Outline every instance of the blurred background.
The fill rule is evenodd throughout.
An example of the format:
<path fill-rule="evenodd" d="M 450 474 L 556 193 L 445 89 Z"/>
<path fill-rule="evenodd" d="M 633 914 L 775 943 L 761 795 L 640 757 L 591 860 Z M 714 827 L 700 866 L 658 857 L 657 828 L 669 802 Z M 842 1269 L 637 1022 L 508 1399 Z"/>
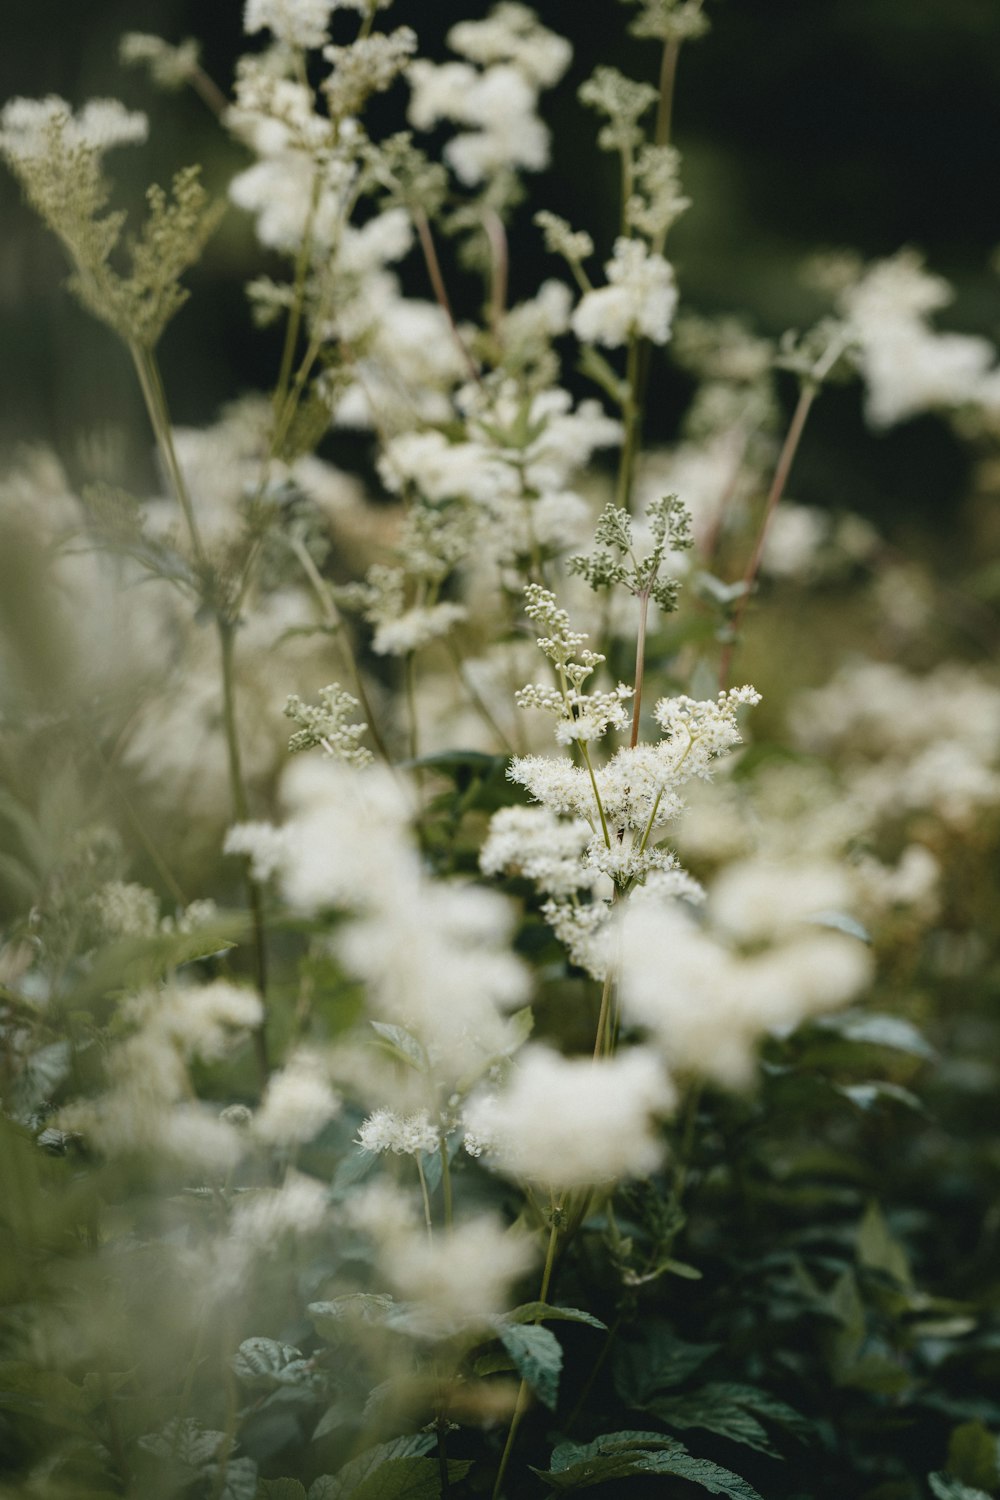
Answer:
<path fill-rule="evenodd" d="M 703 311 L 743 310 L 760 330 L 772 334 L 812 321 L 821 307 L 798 277 L 802 260 L 816 250 L 849 247 L 873 257 L 913 244 L 957 289 L 943 325 L 996 337 L 1000 318 L 1000 283 L 994 258 L 1000 230 L 996 184 L 1000 135 L 1000 5 L 988 0 L 708 0 L 712 32 L 682 52 L 674 120 L 692 207 L 672 233 L 669 249 L 687 305 Z M 153 479 L 147 429 L 125 352 L 59 288 L 66 274 L 59 247 L 24 206 L 12 178 L 0 174 L 0 455 L 26 442 L 52 444 L 73 479 L 88 476 L 95 442 L 115 447 L 130 483 L 141 492 Z M 116 46 L 123 31 L 141 28 L 173 40 L 199 36 L 206 70 L 227 91 L 241 44 L 241 3 L 225 0 L 207 7 L 193 0 L 94 0 L 83 6 L 38 0 L 8 9 L 0 68 L 0 98 L 55 92 L 77 105 L 94 96 L 113 95 L 151 115 L 149 146 L 115 152 L 108 160 L 122 203 L 138 207 L 144 187 L 191 161 L 203 161 L 207 182 L 220 192 L 246 159 L 194 95 L 156 93 L 144 73 L 119 67 Z M 969 458 L 944 423 L 929 416 L 877 436 L 864 429 L 858 386 L 824 395 L 794 475 L 793 494 L 807 503 L 858 510 L 898 540 L 947 566 L 980 545 L 981 513 L 968 506 Z M 540 205 L 555 208 L 609 249 L 617 214 L 616 162 L 594 150 L 595 118 L 576 102 L 576 87 L 598 61 L 611 61 L 637 77 L 656 78 L 657 45 L 627 37 L 628 7 L 606 0 L 542 0 L 541 19 L 575 42 L 574 68 L 546 101 L 557 149 L 550 171 L 533 179 L 515 231 L 514 295 L 524 295 L 558 267 L 544 257 L 530 216 Z M 272 381 L 276 358 L 272 337 L 251 328 L 241 287 L 267 265 L 244 215 L 232 208 L 191 282 L 193 302 L 169 329 L 161 353 L 172 410 L 179 424 L 208 423 L 226 400 Z M 444 35 L 454 20 L 487 12 L 484 0 L 396 0 L 384 24 L 412 24 L 431 56 L 445 57 Z M 686 387 L 669 379 L 651 402 L 651 435 L 670 435 L 684 407 Z M 403 124 L 404 91 L 398 88 L 383 109 L 389 129 Z M 455 301 L 476 292 L 456 278 Z"/>

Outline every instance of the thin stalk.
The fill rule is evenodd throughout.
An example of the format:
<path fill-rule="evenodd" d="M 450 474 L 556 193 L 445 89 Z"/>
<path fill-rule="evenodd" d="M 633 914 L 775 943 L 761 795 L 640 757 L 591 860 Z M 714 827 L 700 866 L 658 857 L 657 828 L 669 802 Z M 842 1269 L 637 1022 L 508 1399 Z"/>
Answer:
<path fill-rule="evenodd" d="M 483 226 L 490 248 L 491 272 L 489 311 L 489 325 L 495 338 L 500 339 L 501 327 L 507 302 L 509 271 L 509 251 L 506 231 L 502 220 L 495 210 L 488 209 L 484 215 Z"/>
<path fill-rule="evenodd" d="M 188 489 L 176 455 L 163 387 L 154 353 L 139 344 L 130 342 L 129 348 L 159 450 L 166 466 L 172 487 L 185 519 L 195 559 L 203 572 L 206 566 L 206 556 Z"/>
<path fill-rule="evenodd" d="M 417 760 L 419 752 L 419 742 L 415 682 L 415 652 L 411 650 L 406 653 L 404 664 L 404 679 L 409 735 L 409 753 L 411 760 Z"/>
<path fill-rule="evenodd" d="M 507 736 L 496 721 L 482 696 L 465 675 L 462 669 L 462 658 L 452 637 L 446 637 L 446 646 L 457 676 L 464 690 L 468 695 L 473 705 L 504 750 L 512 756 L 515 752 Z"/>
<path fill-rule="evenodd" d="M 442 1133 L 439 1143 L 439 1150 L 442 1174 L 441 1178 L 442 1186 L 444 1221 L 446 1228 L 451 1228 L 453 1221 L 453 1192 L 447 1141 Z"/>
<path fill-rule="evenodd" d="M 437 301 L 447 319 L 455 342 L 473 380 L 481 387 L 482 381 L 480 373 L 460 333 L 448 296 L 429 221 L 422 208 L 414 207 L 412 214 L 431 284 Z"/>
<path fill-rule="evenodd" d="M 242 766 L 236 718 L 234 663 L 233 659 L 235 628 L 233 624 L 218 617 L 217 622 L 222 664 L 224 728 L 229 768 L 230 791 L 235 822 L 248 821 L 249 808 Z M 252 921 L 256 978 L 264 1013 L 260 1026 L 254 1030 L 254 1049 L 262 1088 L 270 1075 L 266 1030 L 267 1018 L 267 952 L 261 888 L 253 876 L 248 861 L 245 876 Z"/>
<path fill-rule="evenodd" d="M 596 1038 L 593 1056 L 596 1062 L 603 1054 L 611 1007 L 611 998 L 613 986 L 613 968 L 609 965 L 604 981 L 596 1033 Z"/>
<path fill-rule="evenodd" d="M 629 510 L 639 438 L 641 432 L 644 396 L 640 388 L 640 356 L 641 344 L 637 335 L 632 334 L 629 339 L 626 363 L 626 378 L 627 392 L 623 409 L 625 433 L 618 469 L 615 503 L 620 509 Z"/>
<path fill-rule="evenodd" d="M 659 81 L 659 96 L 654 138 L 656 146 L 665 146 L 670 143 L 677 68 L 681 42 L 675 38 L 665 40 L 662 54 Z"/>
<path fill-rule="evenodd" d="M 607 823 L 593 767 L 586 742 L 582 739 L 577 741 L 582 758 L 589 774 L 599 814 L 603 837 L 607 848 L 611 849 L 611 842 Z"/>
<path fill-rule="evenodd" d="M 640 605 L 640 614 L 637 638 L 632 727 L 630 739 L 630 748 L 635 748 L 638 742 L 644 671 L 644 661 L 649 595 L 646 590 L 639 595 Z"/>
<path fill-rule="evenodd" d="M 307 579 L 315 594 L 326 623 L 330 628 L 340 628 L 342 622 L 330 595 L 329 587 L 300 538 L 294 536 L 289 538 L 289 545 L 303 569 Z M 380 756 L 388 765 L 392 764 L 387 748 L 379 730 L 374 713 L 358 664 L 347 640 L 346 634 L 341 628 L 339 640 L 352 675 L 354 686 L 366 718 L 373 742 Z"/>
<path fill-rule="evenodd" d="M 195 64 L 188 74 L 188 83 L 217 118 L 221 118 L 229 107 L 229 100 L 207 72 L 200 65 Z"/>
<path fill-rule="evenodd" d="M 720 662 L 719 680 L 721 689 L 726 686 L 741 624 L 752 588 L 758 572 L 772 516 L 781 500 L 808 416 L 819 389 L 819 385 L 810 379 L 802 383 L 798 400 L 785 437 L 767 498 L 755 545 L 742 579 L 744 587 L 730 622 L 730 637 L 725 644 Z"/>
<path fill-rule="evenodd" d="M 529 1389 L 527 1381 L 521 1380 L 505 1445 L 500 1462 L 492 1495 L 492 1500 L 498 1500 L 502 1492 L 503 1482 L 521 1422 L 528 1407 Z M 562 1206 L 552 1206 L 550 1232 L 539 1296 L 539 1301 L 544 1303 L 547 1299 L 553 1271 L 559 1234 L 559 1220 Z"/>
<path fill-rule="evenodd" d="M 422 1197 L 424 1218 L 428 1239 L 433 1239 L 433 1226 L 428 1188 L 425 1175 L 419 1153 L 415 1154 L 414 1158 L 419 1179 Z"/>
<path fill-rule="evenodd" d="M 314 176 L 303 234 L 296 261 L 293 299 L 286 327 L 278 379 L 273 400 L 273 409 L 276 418 L 283 412 L 288 393 L 295 350 L 298 340 L 304 306 L 305 289 L 312 249 L 312 230 L 320 196 L 320 178 L 318 170 Z"/>

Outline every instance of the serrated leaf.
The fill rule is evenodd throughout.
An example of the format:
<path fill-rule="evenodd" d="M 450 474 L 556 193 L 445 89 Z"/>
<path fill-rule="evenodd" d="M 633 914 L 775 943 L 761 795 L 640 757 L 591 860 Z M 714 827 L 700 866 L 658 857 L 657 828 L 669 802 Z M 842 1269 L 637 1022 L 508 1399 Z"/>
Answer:
<path fill-rule="evenodd" d="M 621 1340 L 614 1350 L 613 1367 L 615 1385 L 622 1400 L 635 1409 L 641 1409 L 658 1393 L 679 1385 L 704 1364 L 721 1346 L 716 1343 L 694 1344 L 677 1338 L 669 1326 L 660 1320 L 652 1319 L 647 1323 L 643 1342 Z"/>
<path fill-rule="evenodd" d="M 517 1371 L 544 1404 L 551 1409 L 555 1408 L 562 1365 L 562 1349 L 554 1334 L 540 1325 L 513 1325 L 501 1325 L 498 1329 L 498 1337 L 513 1361 Z"/>
<path fill-rule="evenodd" d="M 307 1493 L 305 1487 L 299 1480 L 291 1478 L 280 1478 L 273 1480 L 263 1480 L 259 1482 L 260 1500 L 307 1500 Z"/>
<path fill-rule="evenodd" d="M 943 1473 L 943 1472 L 928 1474 L 928 1482 L 936 1500 L 990 1500 L 990 1496 L 985 1492 L 979 1489 L 973 1489 Z"/>
<path fill-rule="evenodd" d="M 245 1384 L 255 1388 L 270 1389 L 283 1382 L 283 1377 L 290 1366 L 304 1364 L 300 1350 L 293 1346 L 283 1344 L 268 1338 L 257 1337 L 244 1340 L 230 1362 L 234 1374 Z"/>
<path fill-rule="evenodd" d="M 550 1471 L 533 1470 L 551 1486 L 563 1492 L 590 1487 L 633 1476 L 673 1474 L 730 1500 L 761 1500 L 759 1493 L 743 1478 L 710 1461 L 696 1458 L 689 1454 L 682 1444 L 654 1433 L 623 1432 L 599 1438 L 582 1448 L 574 1444 L 563 1444 L 553 1452 Z"/>
<path fill-rule="evenodd" d="M 852 1042 L 884 1047 L 905 1052 L 929 1060 L 936 1056 L 934 1049 L 915 1025 L 901 1017 L 879 1013 L 849 1011 L 821 1018 L 814 1023 L 820 1029 L 832 1032 Z"/>
<path fill-rule="evenodd" d="M 422 1044 L 405 1028 L 392 1024 L 373 1021 L 370 1024 L 379 1037 L 382 1047 L 392 1055 L 395 1059 L 420 1072 L 426 1072 L 428 1064 L 426 1052 Z"/>
<path fill-rule="evenodd" d="M 951 1431 L 948 1447 L 947 1472 L 965 1484 L 994 1492 L 1000 1479 L 998 1438 L 979 1421 L 969 1421 L 960 1424 Z"/>
<path fill-rule="evenodd" d="M 386 1294 L 362 1293 L 351 1293 L 329 1301 L 308 1304 L 307 1311 L 321 1337 L 330 1342 L 339 1342 L 354 1337 L 354 1325 L 358 1323 L 383 1324 L 394 1306 L 393 1298 Z"/>
<path fill-rule="evenodd" d="M 214 1461 L 225 1438 L 225 1434 L 220 1431 L 205 1429 L 193 1418 L 186 1418 L 181 1421 L 171 1420 L 156 1434 L 150 1434 L 139 1439 L 139 1447 L 159 1458 L 176 1461 L 197 1470 Z"/>
<path fill-rule="evenodd" d="M 255 1500 L 257 1488 L 257 1462 L 248 1456 L 230 1458 L 226 1465 L 224 1484 L 218 1500 Z"/>
<path fill-rule="evenodd" d="M 419 1433 L 401 1437 L 368 1449 L 343 1467 L 336 1475 L 319 1477 L 310 1487 L 307 1500 L 363 1500 L 372 1500 L 379 1495 L 378 1490 L 368 1491 L 364 1486 L 388 1464 L 414 1459 L 420 1459 L 435 1446 L 436 1438 L 433 1434 Z M 438 1474 L 438 1467 L 435 1462 L 432 1467 Z"/>
<path fill-rule="evenodd" d="M 771 1456 L 777 1456 L 765 1429 L 757 1419 L 735 1400 L 713 1391 L 708 1387 L 683 1396 L 661 1397 L 651 1403 L 647 1409 L 669 1426 L 682 1430 L 689 1428 L 699 1428 Z"/>
<path fill-rule="evenodd" d="M 579 1309 L 563 1307 L 538 1301 L 523 1304 L 503 1315 L 500 1321 L 507 1324 L 531 1324 L 546 1321 L 565 1321 L 585 1324 L 606 1332 L 607 1325 L 590 1313 Z"/>

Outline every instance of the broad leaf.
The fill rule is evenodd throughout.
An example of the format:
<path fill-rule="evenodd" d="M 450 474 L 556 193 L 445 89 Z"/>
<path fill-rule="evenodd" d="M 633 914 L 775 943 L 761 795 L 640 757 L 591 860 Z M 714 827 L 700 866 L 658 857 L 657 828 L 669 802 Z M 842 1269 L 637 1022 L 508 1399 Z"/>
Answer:
<path fill-rule="evenodd" d="M 554 1410 L 558 1394 L 559 1378 L 562 1366 L 562 1348 L 553 1333 L 539 1325 L 522 1325 L 512 1324 L 499 1326 L 497 1335 L 513 1361 L 518 1372 L 545 1405 Z"/>
<path fill-rule="evenodd" d="M 584 1324 L 602 1330 L 606 1330 L 607 1325 L 593 1315 L 583 1310 L 558 1306 L 538 1301 L 523 1304 L 503 1315 L 500 1321 L 506 1324 L 530 1324 L 548 1321 L 566 1321 Z"/>
<path fill-rule="evenodd" d="M 362 1293 L 351 1293 L 329 1301 L 308 1304 L 307 1311 L 321 1337 L 328 1342 L 337 1343 L 353 1338 L 353 1326 L 358 1323 L 383 1324 L 394 1305 L 392 1297 L 386 1294 Z"/>
<path fill-rule="evenodd" d="M 553 1488 L 563 1492 L 587 1488 L 614 1480 L 643 1475 L 676 1475 L 728 1500 L 761 1500 L 759 1493 L 744 1479 L 712 1462 L 694 1457 L 679 1443 L 655 1433 L 623 1432 L 599 1438 L 582 1448 L 574 1444 L 562 1444 L 553 1452 L 550 1471 L 534 1471 Z"/>
<path fill-rule="evenodd" d="M 358 1500 L 362 1495 L 367 1500 L 373 1500 L 380 1492 L 376 1489 L 369 1491 L 362 1487 L 387 1465 L 403 1460 L 420 1459 L 435 1446 L 436 1439 L 433 1434 L 420 1433 L 398 1438 L 368 1449 L 346 1465 L 336 1475 L 319 1477 L 309 1488 L 308 1500 Z M 397 1491 L 391 1492 L 397 1495 L 405 1492 Z M 436 1462 L 433 1469 L 438 1472 Z"/>

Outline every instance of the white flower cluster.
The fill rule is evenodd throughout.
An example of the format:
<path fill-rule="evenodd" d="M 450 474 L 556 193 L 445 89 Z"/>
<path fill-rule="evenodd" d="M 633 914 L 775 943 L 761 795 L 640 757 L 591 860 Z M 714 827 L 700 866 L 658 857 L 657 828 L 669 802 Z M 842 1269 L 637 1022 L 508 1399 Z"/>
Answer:
<path fill-rule="evenodd" d="M 373 1154 L 379 1154 L 389 1151 L 398 1154 L 416 1155 L 437 1152 L 441 1138 L 439 1129 L 431 1120 L 426 1110 L 420 1110 L 406 1117 L 388 1108 L 380 1108 L 361 1123 L 357 1140 L 363 1150 Z"/>
<path fill-rule="evenodd" d="M 673 1074 L 707 1078 L 726 1087 L 744 1087 L 753 1078 L 756 1045 L 769 1032 L 790 1030 L 805 1019 L 849 1002 L 861 993 L 872 975 L 871 953 L 855 938 L 808 923 L 814 901 L 834 893 L 837 879 L 821 877 L 799 889 L 794 869 L 784 878 L 771 878 L 771 893 L 792 903 L 777 915 L 748 878 L 709 892 L 709 926 L 702 926 L 677 903 L 643 893 L 625 906 L 620 943 L 622 1008 L 626 1020 L 647 1030 Z M 767 946 L 741 951 L 737 937 L 771 938 Z"/>
<path fill-rule="evenodd" d="M 410 809 L 402 783 L 377 766 L 356 771 L 304 758 L 288 768 L 282 790 L 289 812 L 280 840 L 271 844 L 283 893 L 294 910 L 311 913 L 338 906 L 354 914 L 336 929 L 333 942 L 343 965 L 366 984 L 371 1018 L 404 1028 L 420 1043 L 429 1062 L 428 1087 L 440 1086 L 449 1092 L 457 1080 L 476 1074 L 516 1045 L 517 1035 L 507 1014 L 528 1000 L 528 974 L 508 946 L 513 912 L 496 894 L 473 886 L 435 882 L 425 872 L 407 831 Z"/>
<path fill-rule="evenodd" d="M 867 805 L 875 817 L 896 817 L 920 810 L 932 811 L 946 824 L 959 829 L 970 826 L 983 808 L 1000 805 L 1000 687 L 973 668 L 947 664 L 922 677 L 891 663 L 862 661 L 842 667 L 827 686 L 801 696 L 792 709 L 791 726 L 798 743 L 810 750 L 821 745 L 842 759 L 851 793 Z"/>
<path fill-rule="evenodd" d="M 258 994 L 220 979 L 200 987 L 168 986 L 164 991 L 139 995 L 127 1007 L 127 1014 L 137 1024 L 134 1032 L 115 1046 L 108 1060 L 108 1090 L 101 1095 L 69 1105 L 59 1116 L 60 1128 L 83 1135 L 97 1151 L 113 1157 L 139 1155 L 169 1162 L 191 1175 L 222 1175 L 236 1163 L 245 1150 L 240 1131 L 194 1100 L 186 1065 L 195 1059 L 218 1060 L 262 1021 L 263 1013 Z"/>
<path fill-rule="evenodd" d="M 639 335 L 661 345 L 669 341 L 672 319 L 678 297 L 672 268 L 662 255 L 653 252 L 639 239 L 618 238 L 615 244 L 612 260 L 604 266 L 609 284 L 585 293 L 571 317 L 573 331 L 582 342 L 618 348 Z"/>
<path fill-rule="evenodd" d="M 859 367 L 867 389 L 866 412 L 873 427 L 887 427 L 930 409 L 951 409 L 977 399 L 987 373 L 995 363 L 996 351 L 988 340 L 971 335 L 938 332 L 929 322 L 929 315 L 951 301 L 952 293 L 946 281 L 927 272 L 915 252 L 903 250 L 891 258 L 875 263 L 841 294 L 840 302 L 857 342 Z"/>
<path fill-rule="evenodd" d="M 531 1044 L 523 1049 L 502 1092 L 479 1095 L 466 1106 L 465 1119 L 472 1136 L 483 1143 L 484 1158 L 502 1171 L 549 1189 L 555 1196 L 577 1187 L 592 1186 L 630 1176 L 647 1176 L 659 1166 L 663 1153 L 654 1122 L 674 1107 L 674 1093 L 654 1052 L 637 1046 L 606 1060 L 567 1058 L 542 1045 Z"/>
<path fill-rule="evenodd" d="M 89 154 L 99 155 L 115 146 L 144 142 L 148 133 L 148 120 L 144 114 L 129 111 L 119 101 L 112 99 L 91 99 L 76 115 L 68 103 L 57 96 L 49 96 L 43 99 L 13 98 L 0 110 L 0 154 L 6 155 L 11 162 L 24 164 L 49 158 L 55 149 L 64 152 L 83 150 Z"/>
<path fill-rule="evenodd" d="M 448 34 L 449 47 L 469 60 L 436 65 L 421 59 L 410 65 L 409 76 L 413 91 L 408 116 L 415 129 L 427 131 L 443 119 L 467 127 L 448 142 L 443 153 L 461 182 L 472 187 L 503 172 L 520 169 L 541 170 L 549 160 L 549 132 L 537 114 L 539 91 L 556 83 L 569 65 L 572 50 L 566 41 L 540 25 L 530 8 L 507 0 L 482 21 L 467 21 L 454 26 Z"/>
<path fill-rule="evenodd" d="M 253 1117 L 251 1130 L 257 1139 L 268 1144 L 284 1147 L 292 1147 L 312 1140 L 340 1111 L 342 1102 L 330 1086 L 322 1061 L 317 1054 L 307 1049 L 298 1049 L 285 1062 L 283 1068 L 271 1074 L 260 1108 Z"/>

